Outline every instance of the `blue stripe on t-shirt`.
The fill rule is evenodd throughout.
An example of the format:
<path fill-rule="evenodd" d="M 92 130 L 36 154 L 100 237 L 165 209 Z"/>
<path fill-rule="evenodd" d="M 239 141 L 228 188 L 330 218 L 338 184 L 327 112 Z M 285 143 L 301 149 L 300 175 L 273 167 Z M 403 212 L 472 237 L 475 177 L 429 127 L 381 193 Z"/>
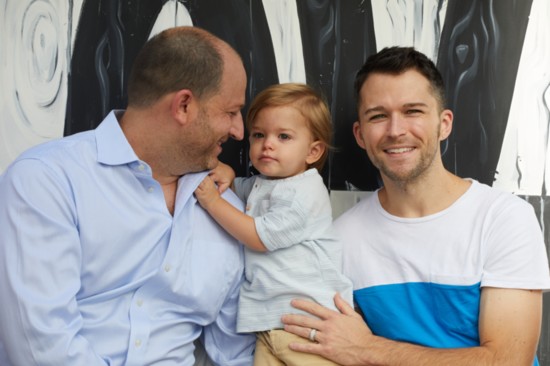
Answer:
<path fill-rule="evenodd" d="M 480 284 L 465 286 L 455 286 L 430 283 L 410 283 L 383 285 L 366 288 L 354 291 L 355 302 L 359 305 L 373 333 L 391 339 L 432 347 L 443 348 L 479 346 L 478 320 L 480 293 Z"/>
<path fill-rule="evenodd" d="M 409 283 L 382 285 L 365 288 L 354 291 L 354 300 L 360 308 L 368 325 L 375 334 L 386 338 L 434 348 L 459 348 L 479 346 L 478 319 L 481 289 L 479 283 L 472 285 L 446 285 L 430 283 L 415 283 Z M 539 366 L 538 362 L 535 358 L 534 366 Z"/>

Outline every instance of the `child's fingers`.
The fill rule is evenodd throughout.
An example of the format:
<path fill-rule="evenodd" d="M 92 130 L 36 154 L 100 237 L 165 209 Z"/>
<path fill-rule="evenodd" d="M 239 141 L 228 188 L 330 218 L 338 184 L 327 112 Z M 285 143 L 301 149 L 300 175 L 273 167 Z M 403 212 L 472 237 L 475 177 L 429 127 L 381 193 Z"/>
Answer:
<path fill-rule="evenodd" d="M 218 192 L 221 194 L 228 189 L 230 185 L 229 182 L 218 182 Z"/>

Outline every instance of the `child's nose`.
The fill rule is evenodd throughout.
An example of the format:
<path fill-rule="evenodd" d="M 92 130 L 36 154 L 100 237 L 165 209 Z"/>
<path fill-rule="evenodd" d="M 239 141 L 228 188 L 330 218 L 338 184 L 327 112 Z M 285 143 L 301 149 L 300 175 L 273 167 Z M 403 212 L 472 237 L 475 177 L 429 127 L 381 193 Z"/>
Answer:
<path fill-rule="evenodd" d="M 266 137 L 264 140 L 264 145 L 263 143 L 264 149 L 272 149 L 273 147 L 273 141 L 271 137 Z"/>

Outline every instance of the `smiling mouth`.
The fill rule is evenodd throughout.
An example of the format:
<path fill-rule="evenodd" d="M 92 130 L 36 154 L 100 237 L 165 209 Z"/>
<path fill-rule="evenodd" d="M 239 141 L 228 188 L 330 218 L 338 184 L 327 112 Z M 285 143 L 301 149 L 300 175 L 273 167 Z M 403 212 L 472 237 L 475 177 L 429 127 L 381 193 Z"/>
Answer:
<path fill-rule="evenodd" d="M 217 145 L 221 148 L 223 147 L 222 145 L 226 142 L 227 142 L 229 138 L 228 137 L 224 137 L 222 138 L 217 141 Z"/>
<path fill-rule="evenodd" d="M 217 155 L 221 154 L 221 153 L 223 150 L 222 143 L 217 143 L 213 149 L 214 150 L 216 151 Z"/>
<path fill-rule="evenodd" d="M 412 147 L 403 147 L 401 148 L 392 148 L 383 150 L 387 153 L 392 154 L 399 154 L 409 152 L 414 150 L 414 148 Z"/>

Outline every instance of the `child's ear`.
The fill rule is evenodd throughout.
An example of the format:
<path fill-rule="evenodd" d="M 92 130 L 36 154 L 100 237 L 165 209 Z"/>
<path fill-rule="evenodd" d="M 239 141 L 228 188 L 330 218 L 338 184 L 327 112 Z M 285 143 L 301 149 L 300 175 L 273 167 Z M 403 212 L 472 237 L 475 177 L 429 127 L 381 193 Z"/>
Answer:
<path fill-rule="evenodd" d="M 320 159 L 324 152 L 326 148 L 325 144 L 320 141 L 316 141 L 312 143 L 311 143 L 309 152 L 306 158 L 306 162 L 309 166 L 310 165 L 314 163 Z"/>

